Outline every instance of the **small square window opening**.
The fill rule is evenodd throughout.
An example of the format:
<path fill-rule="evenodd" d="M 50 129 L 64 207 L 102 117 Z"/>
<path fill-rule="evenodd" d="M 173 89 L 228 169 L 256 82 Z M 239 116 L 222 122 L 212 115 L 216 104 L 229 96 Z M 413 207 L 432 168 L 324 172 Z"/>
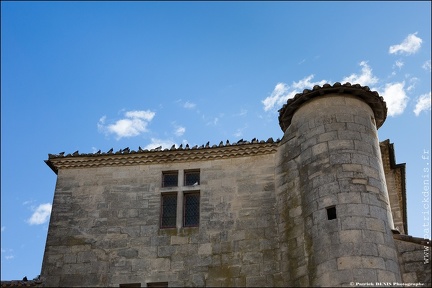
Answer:
<path fill-rule="evenodd" d="M 328 220 L 332 220 L 337 218 L 336 212 L 336 208 L 337 207 L 334 206 L 326 208 L 327 210 L 327 216 Z"/>

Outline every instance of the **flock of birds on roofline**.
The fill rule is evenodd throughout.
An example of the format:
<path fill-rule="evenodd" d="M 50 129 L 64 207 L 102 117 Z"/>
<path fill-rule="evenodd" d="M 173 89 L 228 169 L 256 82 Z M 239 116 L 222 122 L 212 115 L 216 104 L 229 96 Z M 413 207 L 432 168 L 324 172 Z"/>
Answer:
<path fill-rule="evenodd" d="M 145 152 L 170 151 L 169 150 L 182 150 L 201 149 L 221 147 L 240 145 L 252 144 L 276 143 L 280 141 L 279 137 L 275 142 L 271 136 L 267 141 L 254 138 L 250 141 L 245 140 L 241 139 L 239 141 L 230 143 L 228 139 L 225 143 L 222 141 L 217 145 L 215 144 L 211 146 L 209 141 L 204 145 L 199 146 L 197 145 L 190 147 L 188 143 L 184 147 L 181 143 L 177 149 L 175 144 L 169 149 L 168 148 L 162 149 L 162 146 L 157 147 L 152 149 L 142 149 L 140 145 L 137 151 L 129 149 L 129 147 L 121 149 L 116 152 L 112 148 L 106 152 L 102 152 L 101 149 L 94 153 L 84 154 L 80 154 L 78 150 L 70 154 L 65 154 L 65 152 L 61 152 L 58 154 L 48 154 L 49 159 L 50 158 L 60 157 L 81 156 L 110 155 L 127 154 Z"/>

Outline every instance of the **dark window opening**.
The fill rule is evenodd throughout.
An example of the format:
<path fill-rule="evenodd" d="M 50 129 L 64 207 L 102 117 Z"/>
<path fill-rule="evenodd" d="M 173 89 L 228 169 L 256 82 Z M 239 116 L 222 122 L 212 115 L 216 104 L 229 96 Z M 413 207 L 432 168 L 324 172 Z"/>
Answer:
<path fill-rule="evenodd" d="M 128 283 L 126 284 L 119 284 L 119 287 L 141 287 L 141 283 Z"/>
<path fill-rule="evenodd" d="M 177 187 L 178 185 L 178 172 L 176 171 L 173 171 L 169 172 L 163 172 L 163 176 L 162 187 Z"/>
<path fill-rule="evenodd" d="M 200 194 L 195 192 L 196 193 L 190 193 L 184 194 L 184 226 L 189 227 L 198 226 L 199 224 L 199 214 L 200 198 Z"/>
<path fill-rule="evenodd" d="M 185 171 L 185 175 L 184 180 L 185 178 L 185 186 L 195 186 L 200 184 L 200 171 L 196 170 L 192 171 Z"/>
<path fill-rule="evenodd" d="M 334 206 L 332 207 L 328 207 L 327 210 L 327 214 L 328 220 L 332 220 L 337 218 L 336 211 L 336 207 Z"/>
<path fill-rule="evenodd" d="M 169 228 L 176 227 L 177 202 L 177 194 L 163 194 L 162 196 L 162 200 L 161 223 L 161 227 L 164 228 Z"/>
<path fill-rule="evenodd" d="M 147 282 L 147 287 L 168 287 L 168 282 L 149 282 L 148 284 Z"/>

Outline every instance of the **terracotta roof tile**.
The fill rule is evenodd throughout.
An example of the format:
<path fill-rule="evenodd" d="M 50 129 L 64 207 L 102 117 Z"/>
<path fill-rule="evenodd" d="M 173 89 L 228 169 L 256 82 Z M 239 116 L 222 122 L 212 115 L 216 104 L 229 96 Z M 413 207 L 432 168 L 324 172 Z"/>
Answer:
<path fill-rule="evenodd" d="M 56 174 L 60 168 L 96 167 L 117 165 L 121 166 L 179 161 L 194 161 L 212 159 L 225 159 L 225 158 L 261 155 L 275 152 L 281 139 L 274 140 L 270 138 L 265 141 L 254 138 L 250 141 L 240 139 L 239 141 L 231 143 L 227 140 L 224 144 L 223 140 L 218 144 L 210 145 L 210 141 L 203 145 L 190 147 L 187 143 L 184 148 L 181 144 L 177 149 L 174 144 L 170 149 L 160 147 L 148 150 L 140 147 L 136 151 L 129 149 L 129 147 L 114 152 L 112 148 L 106 152 L 99 151 L 95 153 L 80 153 L 76 151 L 70 154 L 66 154 L 62 152 L 58 154 L 48 154 L 48 160 L 44 161 Z"/>
<path fill-rule="evenodd" d="M 279 125 L 284 133 L 289 126 L 294 112 L 303 104 L 313 98 L 327 94 L 333 93 L 340 94 L 350 94 L 364 100 L 373 110 L 377 127 L 378 129 L 384 122 L 387 115 L 387 108 L 384 99 L 375 91 L 371 91 L 368 86 L 362 86 L 358 84 L 352 84 L 348 82 L 344 84 L 337 82 L 333 85 L 325 84 L 323 86 L 315 85 L 312 90 L 308 89 L 304 89 L 302 93 L 298 93 L 292 98 L 287 100 L 287 102 L 279 111 Z"/>

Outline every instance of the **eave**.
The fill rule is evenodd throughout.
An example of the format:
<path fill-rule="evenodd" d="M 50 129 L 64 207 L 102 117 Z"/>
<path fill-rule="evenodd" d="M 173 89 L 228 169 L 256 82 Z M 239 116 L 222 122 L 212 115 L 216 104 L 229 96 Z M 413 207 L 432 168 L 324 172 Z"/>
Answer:
<path fill-rule="evenodd" d="M 113 153 L 111 148 L 110 152 L 100 153 L 81 154 L 77 151 L 71 154 L 48 154 L 48 159 L 44 162 L 57 174 L 60 169 L 105 167 L 116 166 L 144 165 L 183 162 L 215 160 L 271 154 L 276 152 L 279 145 L 280 140 L 273 141 L 271 137 L 267 141 L 259 141 L 254 138 L 251 142 L 242 140 L 232 144 L 222 142 L 218 145 L 209 146 L 209 145 L 196 146 L 191 148 L 189 146 L 162 150 L 161 148 L 157 149 L 145 150 L 140 149 L 136 151 L 126 148 Z"/>

